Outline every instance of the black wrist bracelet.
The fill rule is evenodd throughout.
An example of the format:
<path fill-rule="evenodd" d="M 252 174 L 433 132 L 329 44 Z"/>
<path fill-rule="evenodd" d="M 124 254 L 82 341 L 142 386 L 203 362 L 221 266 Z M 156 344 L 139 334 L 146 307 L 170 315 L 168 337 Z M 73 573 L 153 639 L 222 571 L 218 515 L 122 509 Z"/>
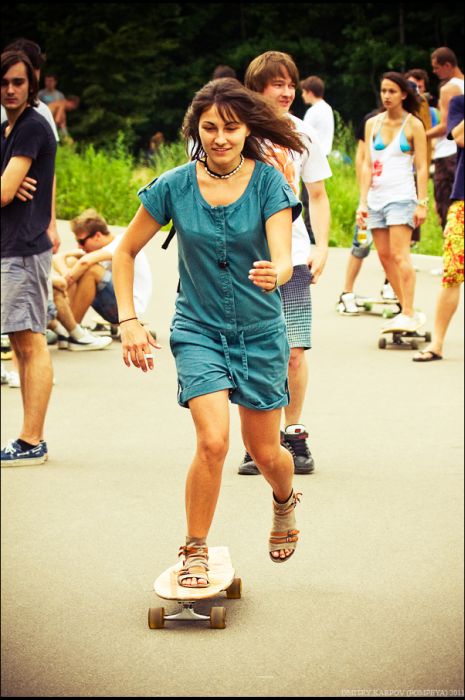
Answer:
<path fill-rule="evenodd" d="M 119 325 L 121 325 L 123 323 L 133 320 L 138 320 L 138 318 L 136 317 L 130 317 L 132 318 L 125 319 L 121 321 L 119 321 Z"/>

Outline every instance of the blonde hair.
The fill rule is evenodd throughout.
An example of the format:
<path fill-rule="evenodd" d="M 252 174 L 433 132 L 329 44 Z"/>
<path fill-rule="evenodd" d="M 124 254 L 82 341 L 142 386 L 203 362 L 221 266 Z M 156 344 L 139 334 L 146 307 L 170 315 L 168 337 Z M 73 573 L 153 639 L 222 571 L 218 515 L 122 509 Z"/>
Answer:
<path fill-rule="evenodd" d="M 108 226 L 104 218 L 94 209 L 91 208 L 86 210 L 76 217 L 71 220 L 70 225 L 74 234 L 86 233 L 91 234 L 99 232 L 105 235 L 109 235 L 110 233 Z"/>

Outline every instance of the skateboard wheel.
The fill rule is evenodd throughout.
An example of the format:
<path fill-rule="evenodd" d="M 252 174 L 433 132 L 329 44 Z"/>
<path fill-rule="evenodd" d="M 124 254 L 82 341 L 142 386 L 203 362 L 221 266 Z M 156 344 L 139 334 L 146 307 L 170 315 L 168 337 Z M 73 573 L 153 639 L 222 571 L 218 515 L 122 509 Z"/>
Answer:
<path fill-rule="evenodd" d="M 242 591 L 242 582 L 240 578 L 234 578 L 231 584 L 226 590 L 226 594 L 228 599 L 240 599 Z"/>
<path fill-rule="evenodd" d="M 382 314 L 383 318 L 388 319 L 393 318 L 394 314 L 392 310 L 388 309 L 385 309 Z"/>
<path fill-rule="evenodd" d="M 432 336 L 430 332 L 425 332 L 425 336 L 424 337 L 426 342 L 431 342 Z"/>
<path fill-rule="evenodd" d="M 418 342 L 416 340 L 412 340 L 411 343 L 411 348 L 414 350 L 418 350 L 419 344 L 418 346 Z"/>
<path fill-rule="evenodd" d="M 363 305 L 364 310 L 368 312 L 370 312 L 372 309 L 372 304 L 368 302 L 365 302 Z"/>
<path fill-rule="evenodd" d="M 213 629 L 224 629 L 226 626 L 226 609 L 223 607 L 212 607 L 210 613 L 210 627 Z"/>
<path fill-rule="evenodd" d="M 385 349 L 387 346 L 387 342 L 386 338 L 382 337 L 378 339 L 378 348 L 381 349 Z"/>
<path fill-rule="evenodd" d="M 161 608 L 150 608 L 148 612 L 148 625 L 150 629 L 161 629 L 164 627 L 165 617 L 165 610 L 162 606 Z"/>

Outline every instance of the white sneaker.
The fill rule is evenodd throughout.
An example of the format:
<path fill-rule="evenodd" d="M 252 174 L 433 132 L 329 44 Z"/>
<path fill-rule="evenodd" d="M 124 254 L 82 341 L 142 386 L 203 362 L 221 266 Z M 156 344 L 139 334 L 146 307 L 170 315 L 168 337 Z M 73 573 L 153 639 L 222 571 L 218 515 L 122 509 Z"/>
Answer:
<path fill-rule="evenodd" d="M 416 330 L 417 330 L 423 326 L 426 322 L 427 318 L 425 313 L 417 311 L 414 315 L 414 318 L 417 325 Z"/>
<path fill-rule="evenodd" d="M 399 313 L 383 327 L 382 332 L 404 332 L 413 333 L 424 324 L 426 320 L 426 315 L 417 313 L 412 317 Z"/>
<path fill-rule="evenodd" d="M 76 340 L 70 336 L 68 339 L 68 349 L 71 351 L 85 351 L 100 350 L 106 348 L 112 343 L 112 339 L 107 336 L 96 336 L 87 331 L 82 339 Z"/>
<path fill-rule="evenodd" d="M 338 311 L 343 314 L 348 315 L 359 315 L 359 309 L 356 303 L 354 293 L 345 293 L 340 296 L 338 307 Z"/>
<path fill-rule="evenodd" d="M 394 291 L 390 283 L 388 282 L 383 285 L 381 292 L 381 296 L 383 300 L 388 301 L 398 301 L 398 300 Z"/>
<path fill-rule="evenodd" d="M 10 388 L 20 388 L 21 384 L 20 383 L 20 378 L 19 373 L 13 370 L 8 373 L 8 376 L 7 381 Z"/>

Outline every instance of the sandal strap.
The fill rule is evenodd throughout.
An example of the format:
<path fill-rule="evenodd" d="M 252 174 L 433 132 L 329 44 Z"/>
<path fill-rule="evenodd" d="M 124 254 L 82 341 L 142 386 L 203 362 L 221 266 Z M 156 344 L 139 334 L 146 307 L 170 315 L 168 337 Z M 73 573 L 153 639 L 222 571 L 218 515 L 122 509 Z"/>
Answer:
<path fill-rule="evenodd" d="M 289 543 L 298 541 L 298 536 L 300 531 L 294 529 L 283 532 L 271 531 L 269 539 L 270 545 L 277 545 Z"/>
<path fill-rule="evenodd" d="M 293 509 L 295 509 L 298 503 L 300 503 L 300 496 L 302 496 L 302 492 L 293 492 L 289 500 L 288 504 L 283 508 L 273 497 L 273 503 L 275 514 L 281 516 L 285 516 L 291 513 Z"/>
<path fill-rule="evenodd" d="M 182 569 L 180 569 L 180 572 L 188 572 L 195 567 L 197 568 L 201 567 L 204 572 L 209 571 L 208 562 L 208 547 L 204 545 L 189 544 L 189 545 L 180 546 L 178 556 L 183 556 L 184 558 Z"/>

